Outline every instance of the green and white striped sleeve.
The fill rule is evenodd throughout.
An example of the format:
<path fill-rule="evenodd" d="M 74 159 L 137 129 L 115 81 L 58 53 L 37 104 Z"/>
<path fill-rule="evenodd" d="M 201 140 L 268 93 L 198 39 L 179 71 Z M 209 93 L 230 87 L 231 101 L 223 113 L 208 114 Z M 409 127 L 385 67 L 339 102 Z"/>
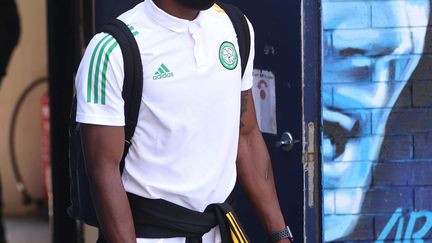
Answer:
<path fill-rule="evenodd" d="M 122 90 L 124 74 L 123 67 L 123 59 L 120 48 L 116 40 L 111 36 L 105 33 L 101 33 L 94 36 L 87 48 L 78 70 L 75 82 L 76 86 L 77 100 L 77 122 L 92 124 L 122 126 L 125 124 L 124 117 L 124 102 L 122 96 Z"/>

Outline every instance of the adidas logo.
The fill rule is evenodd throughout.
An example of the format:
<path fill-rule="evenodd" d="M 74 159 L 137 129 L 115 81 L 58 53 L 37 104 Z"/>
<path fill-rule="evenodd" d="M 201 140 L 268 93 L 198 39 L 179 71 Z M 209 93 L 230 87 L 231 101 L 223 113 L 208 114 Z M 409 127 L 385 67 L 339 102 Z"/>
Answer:
<path fill-rule="evenodd" d="M 153 77 L 153 80 L 155 80 L 167 78 L 172 77 L 174 76 L 173 72 L 172 72 L 163 64 L 161 64 L 157 71 L 155 73 Z"/>

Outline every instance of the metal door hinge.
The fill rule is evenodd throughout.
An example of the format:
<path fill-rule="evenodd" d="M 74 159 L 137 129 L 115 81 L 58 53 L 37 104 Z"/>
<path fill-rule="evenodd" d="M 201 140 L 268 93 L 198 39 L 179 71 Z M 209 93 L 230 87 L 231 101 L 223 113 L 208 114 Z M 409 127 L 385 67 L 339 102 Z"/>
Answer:
<path fill-rule="evenodd" d="M 306 136 L 306 144 L 304 154 L 303 153 L 304 159 L 303 158 L 305 174 L 307 172 L 307 181 L 308 201 L 308 207 L 314 207 L 314 203 L 315 183 L 315 166 L 317 162 L 317 152 L 315 140 L 315 125 L 313 122 L 309 122 L 307 127 Z"/>

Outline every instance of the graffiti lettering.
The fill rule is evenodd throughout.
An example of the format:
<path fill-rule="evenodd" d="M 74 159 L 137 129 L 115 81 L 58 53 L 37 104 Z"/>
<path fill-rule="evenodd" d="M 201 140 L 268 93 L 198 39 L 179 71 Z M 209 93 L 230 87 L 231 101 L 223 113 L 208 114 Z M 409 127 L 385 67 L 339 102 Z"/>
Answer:
<path fill-rule="evenodd" d="M 410 242 L 410 240 L 415 240 L 415 242 L 423 242 L 422 240 L 432 229 L 432 212 L 423 210 L 424 211 L 411 212 L 408 223 L 405 230 L 405 234 L 403 236 L 404 225 L 405 219 L 402 213 L 402 209 L 398 208 L 394 213 L 379 236 L 377 242 L 387 240 L 393 228 L 397 226 L 395 238 L 395 242 Z M 417 225 L 418 229 L 414 230 L 416 225 Z M 424 223 L 421 225 L 416 223 Z"/>

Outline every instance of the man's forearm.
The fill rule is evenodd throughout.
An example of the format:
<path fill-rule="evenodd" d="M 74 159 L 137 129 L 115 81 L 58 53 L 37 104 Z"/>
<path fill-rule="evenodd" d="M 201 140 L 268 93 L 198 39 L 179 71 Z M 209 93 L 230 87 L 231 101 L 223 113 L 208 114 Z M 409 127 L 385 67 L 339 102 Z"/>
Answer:
<path fill-rule="evenodd" d="M 249 198 L 268 232 L 275 232 L 283 229 L 286 225 L 282 215 L 277 197 L 270 158 L 267 151 L 266 146 L 258 129 L 255 129 L 247 134 L 240 135 L 238 160 L 237 162 L 239 182 Z"/>
<path fill-rule="evenodd" d="M 82 124 L 81 133 L 86 163 L 86 168 L 88 172 L 91 193 L 98 219 L 102 232 L 108 243 L 135 243 L 136 239 L 130 207 L 125 190 L 122 184 L 119 165 L 123 153 L 124 139 L 124 127 L 118 127 Z"/>
<path fill-rule="evenodd" d="M 122 184 L 118 168 L 98 168 L 96 173 L 92 173 L 90 176 L 90 187 L 94 204 L 97 214 L 100 227 L 107 242 L 112 243 L 135 243 L 136 241 L 134 226 L 130 208 L 126 193 Z"/>

